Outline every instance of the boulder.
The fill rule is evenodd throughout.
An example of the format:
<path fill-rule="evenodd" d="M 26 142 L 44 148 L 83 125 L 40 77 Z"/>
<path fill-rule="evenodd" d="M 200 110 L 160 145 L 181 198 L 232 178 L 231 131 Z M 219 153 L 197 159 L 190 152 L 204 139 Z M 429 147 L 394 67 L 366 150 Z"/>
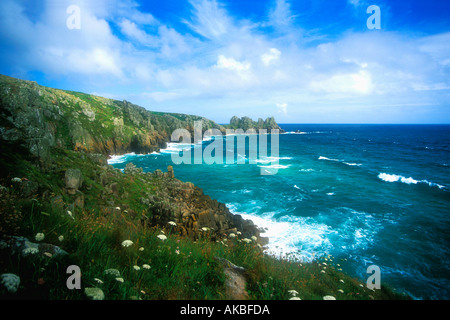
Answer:
<path fill-rule="evenodd" d="M 68 169 L 65 174 L 65 178 L 66 188 L 69 194 L 75 194 L 78 189 L 81 188 L 83 181 L 82 172 L 78 169 Z"/>
<path fill-rule="evenodd" d="M 174 177 L 174 172 L 173 167 L 169 165 L 167 168 L 168 169 L 167 176 L 170 178 L 174 178 L 175 176 Z"/>

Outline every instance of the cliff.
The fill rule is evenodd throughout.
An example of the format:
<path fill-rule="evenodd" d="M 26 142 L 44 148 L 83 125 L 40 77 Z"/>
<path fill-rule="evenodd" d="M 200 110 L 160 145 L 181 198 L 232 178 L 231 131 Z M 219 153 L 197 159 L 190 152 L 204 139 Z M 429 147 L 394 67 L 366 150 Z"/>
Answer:
<path fill-rule="evenodd" d="M 224 125 L 225 128 L 232 129 L 241 129 L 245 131 L 250 130 L 248 129 L 253 129 L 257 130 L 264 129 L 270 132 L 270 130 L 279 130 L 279 133 L 284 133 L 284 130 L 280 128 L 273 117 L 269 117 L 265 120 L 259 117 L 258 121 L 254 121 L 248 117 L 244 117 L 240 118 L 236 116 L 233 116 L 230 121 L 230 125 Z"/>
<path fill-rule="evenodd" d="M 214 128 L 224 131 L 223 127 L 210 120 L 197 116 L 170 113 L 152 112 L 126 101 L 117 101 L 83 93 L 54 89 L 41 86 L 34 82 L 20 80 L 0 75 L 0 138 L 2 142 L 2 158 L 3 177 L 19 176 L 17 160 L 29 161 L 37 166 L 35 171 L 52 178 L 45 179 L 27 176 L 27 182 L 22 185 L 33 183 L 36 192 L 43 194 L 50 189 L 59 196 L 65 196 L 68 203 L 64 209 L 84 208 L 86 199 L 90 194 L 98 208 L 108 211 L 107 207 L 122 207 L 133 213 L 140 210 L 139 218 L 147 224 L 165 226 L 169 220 L 179 222 L 178 232 L 196 239 L 201 229 L 207 227 L 218 233 L 239 231 L 250 237 L 259 235 L 258 229 L 249 221 L 245 221 L 231 214 L 226 206 L 204 195 L 202 190 L 189 183 L 185 183 L 175 179 L 172 166 L 168 175 L 159 170 L 154 173 L 144 173 L 138 168 L 128 167 L 125 174 L 134 175 L 133 180 L 139 180 L 140 190 L 131 195 L 121 184 L 126 184 L 119 171 L 107 166 L 106 155 L 131 152 L 148 153 L 164 148 L 174 130 L 182 127 L 193 132 L 194 121 L 202 120 L 203 130 Z M 78 185 L 83 178 L 91 182 Z M 64 179 L 54 179 L 64 175 Z M 81 163 L 76 158 L 82 159 Z"/>
<path fill-rule="evenodd" d="M 345 292 L 357 292 L 359 298 L 398 298 L 388 290 L 378 293 L 362 288 L 360 283 L 336 270 L 327 259 L 327 276 L 319 263 L 303 264 L 278 259 L 264 255 L 261 246 L 268 240 L 260 236 L 260 230 L 252 222 L 230 212 L 225 205 L 212 199 L 192 183 L 178 180 L 172 166 L 147 173 L 129 162 L 123 172 L 107 164 L 107 155 L 129 152 L 153 152 L 164 146 L 174 129 L 183 128 L 193 130 L 194 121 L 202 119 L 204 128 L 217 128 L 223 132 L 226 128 L 199 116 L 151 112 L 125 101 L 118 101 L 81 93 L 47 88 L 31 82 L 0 75 L 0 299 L 262 299 L 289 299 L 291 295 L 288 290 L 297 289 L 304 298 L 318 299 L 332 292 L 336 294 L 337 279 L 345 279 Z M 276 126 L 274 120 L 267 120 L 267 128 Z M 80 272 L 70 273 L 73 267 L 79 268 Z"/>
<path fill-rule="evenodd" d="M 202 121 L 204 130 L 214 128 L 224 131 L 223 127 L 210 120 L 197 116 L 172 113 L 152 112 L 126 101 L 118 101 L 84 93 L 55 89 L 41 86 L 34 82 L 20 80 L 0 75 L 0 134 L 3 140 L 12 143 L 19 143 L 44 162 L 51 160 L 50 150 L 54 147 L 91 153 L 112 154 L 121 154 L 130 152 L 143 153 L 150 153 L 165 147 L 165 143 L 170 140 L 170 135 L 176 128 L 185 128 L 193 133 L 194 121 Z"/>

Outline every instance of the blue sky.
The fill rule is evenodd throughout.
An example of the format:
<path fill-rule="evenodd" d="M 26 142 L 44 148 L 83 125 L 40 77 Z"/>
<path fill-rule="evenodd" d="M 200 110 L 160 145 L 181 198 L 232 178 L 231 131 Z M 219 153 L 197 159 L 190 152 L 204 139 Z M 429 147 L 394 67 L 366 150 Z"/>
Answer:
<path fill-rule="evenodd" d="M 201 115 L 220 123 L 227 123 L 233 115 L 263 118 L 274 115 L 279 123 L 450 123 L 450 0 L 415 1 L 361 0 L 182 0 L 160 1 L 118 0 L 1 0 L 0 5 L 0 73 L 37 82 L 47 86 L 90 93 L 121 100 L 125 99 L 151 110 Z M 373 14 L 366 9 L 373 4 L 380 8 L 381 29 L 369 29 L 366 22 Z M 72 17 L 66 10 L 72 4 L 80 9 L 80 29 L 69 29 L 66 21 Z"/>

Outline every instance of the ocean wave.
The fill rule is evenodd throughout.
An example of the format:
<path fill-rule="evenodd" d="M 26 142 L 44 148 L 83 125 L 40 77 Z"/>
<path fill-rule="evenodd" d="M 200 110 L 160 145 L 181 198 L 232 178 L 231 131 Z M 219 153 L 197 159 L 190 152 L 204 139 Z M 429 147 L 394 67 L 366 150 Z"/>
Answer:
<path fill-rule="evenodd" d="M 171 154 L 174 153 L 178 153 L 182 151 L 188 151 L 192 149 L 193 144 L 187 143 L 167 143 L 167 147 L 165 149 L 161 149 L 160 152 L 161 153 L 167 153 Z"/>
<path fill-rule="evenodd" d="M 264 166 L 262 165 L 258 165 L 258 167 L 263 168 L 270 168 L 281 169 L 285 169 L 290 167 L 290 165 L 283 165 L 277 164 L 273 164 L 271 165 Z"/>
<path fill-rule="evenodd" d="M 126 159 L 130 156 L 136 155 L 134 152 L 132 153 L 130 153 L 122 155 L 111 155 L 107 162 L 109 165 L 118 164 L 126 162 L 129 159 Z"/>
<path fill-rule="evenodd" d="M 319 156 L 318 160 L 324 160 L 337 162 L 350 166 L 362 166 L 362 164 L 358 163 L 346 162 L 345 160 L 337 159 L 328 158 L 323 156 Z"/>
<path fill-rule="evenodd" d="M 445 188 L 445 186 L 426 180 L 418 180 L 414 179 L 411 177 L 406 178 L 406 177 L 399 175 L 383 173 L 378 174 L 378 178 L 386 182 L 401 182 L 407 184 L 414 184 L 423 183 L 428 185 L 431 187 L 435 186 L 441 189 Z"/>
<path fill-rule="evenodd" d="M 267 213 L 262 216 L 257 216 L 253 214 L 242 213 L 238 213 L 245 219 L 253 221 L 256 225 L 264 230 L 261 236 L 269 238 L 269 243 L 266 247 L 266 253 L 279 257 L 294 258 L 304 261 L 311 261 L 320 256 L 320 252 L 325 253 L 332 245 L 329 239 L 328 235 L 336 232 L 326 225 L 315 222 L 311 219 L 303 217 L 284 217 L 278 220 L 273 219 L 274 213 Z"/>
<path fill-rule="evenodd" d="M 259 159 L 254 160 L 258 163 L 268 163 L 279 162 L 281 160 L 292 160 L 292 157 L 282 157 L 268 156 L 270 157 L 266 157 Z"/>

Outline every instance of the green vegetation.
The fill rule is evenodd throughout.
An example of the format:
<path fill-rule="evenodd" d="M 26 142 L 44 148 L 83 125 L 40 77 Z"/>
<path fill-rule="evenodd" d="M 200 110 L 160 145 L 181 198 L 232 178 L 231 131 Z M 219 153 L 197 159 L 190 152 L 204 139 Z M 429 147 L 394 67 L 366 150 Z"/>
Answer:
<path fill-rule="evenodd" d="M 0 284 L 0 299 L 88 299 L 85 289 L 98 287 L 106 299 L 229 299 L 224 261 L 244 268 L 245 288 L 248 299 L 291 299 L 293 289 L 300 299 L 322 299 L 327 295 L 340 299 L 407 299 L 383 286 L 381 290 L 370 291 L 359 280 L 346 275 L 340 268 L 341 262 L 329 257 L 309 263 L 302 263 L 292 258 L 278 259 L 264 253 L 256 227 L 235 219 L 225 206 L 211 199 L 192 184 L 175 179 L 173 171 L 146 173 L 130 165 L 122 172 L 106 164 L 107 154 L 144 150 L 148 152 L 156 150 L 166 142 L 172 129 L 182 127 L 192 130 L 194 121 L 202 119 L 204 128 L 225 129 L 209 120 L 195 116 L 151 112 L 125 101 L 117 101 L 80 93 L 46 88 L 31 82 L 0 76 L 0 197 L 0 275 L 12 273 L 20 277 L 20 286 L 14 292 Z M 81 289 L 68 290 L 67 266 L 77 265 L 81 270 Z M 270 119 L 258 123 L 268 130 L 277 124 Z M 248 126 L 256 125 L 244 119 Z"/>

